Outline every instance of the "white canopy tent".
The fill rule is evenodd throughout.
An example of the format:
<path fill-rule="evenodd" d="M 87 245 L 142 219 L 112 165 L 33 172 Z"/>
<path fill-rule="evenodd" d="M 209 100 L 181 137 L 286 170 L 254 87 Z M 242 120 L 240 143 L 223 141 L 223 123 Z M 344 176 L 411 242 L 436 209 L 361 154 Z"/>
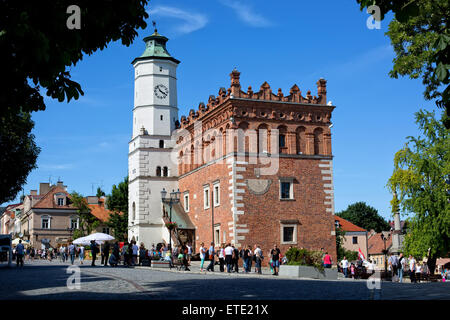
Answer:
<path fill-rule="evenodd" d="M 101 244 L 106 241 L 114 240 L 115 238 L 107 234 L 103 233 L 96 233 L 83 237 L 79 238 L 73 241 L 73 244 L 82 245 L 89 245 L 93 239 L 96 243 L 97 243 Z"/>
<path fill-rule="evenodd" d="M 30 244 L 28 241 L 20 239 L 21 238 L 14 238 L 16 239 L 12 240 L 12 244 L 13 246 L 17 246 L 19 244 L 19 240 L 22 240 L 22 243 L 24 246 L 25 247 L 29 246 Z"/>

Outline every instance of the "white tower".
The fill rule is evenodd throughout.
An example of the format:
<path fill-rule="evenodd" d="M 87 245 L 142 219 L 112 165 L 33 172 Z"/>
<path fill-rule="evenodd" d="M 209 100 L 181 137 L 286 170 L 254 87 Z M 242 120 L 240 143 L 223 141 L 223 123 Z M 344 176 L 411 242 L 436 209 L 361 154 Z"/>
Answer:
<path fill-rule="evenodd" d="M 145 52 L 139 57 L 134 59 L 132 63 L 135 70 L 135 90 L 133 116 L 133 129 L 132 138 L 129 144 L 129 199 L 128 210 L 129 214 L 128 229 L 128 240 L 135 239 L 138 243 L 143 242 L 147 247 L 164 241 L 169 242 L 169 233 L 163 222 L 162 211 L 161 192 L 163 188 L 169 192 L 178 189 L 177 173 L 177 164 L 172 162 L 171 153 L 175 142 L 171 140 L 171 132 L 175 130 L 178 117 L 176 71 L 179 61 L 171 56 L 166 49 L 167 38 L 157 33 L 156 28 L 154 34 L 143 39 L 146 44 Z"/>

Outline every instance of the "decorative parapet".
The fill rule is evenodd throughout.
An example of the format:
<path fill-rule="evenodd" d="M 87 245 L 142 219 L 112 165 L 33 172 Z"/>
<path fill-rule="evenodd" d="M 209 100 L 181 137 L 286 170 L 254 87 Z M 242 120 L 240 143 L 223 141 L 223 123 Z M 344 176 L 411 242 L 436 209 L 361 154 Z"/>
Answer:
<path fill-rule="evenodd" d="M 229 89 L 220 88 L 217 96 L 211 95 L 209 96 L 207 104 L 201 102 L 198 107 L 198 111 L 191 109 L 188 116 L 182 116 L 180 119 L 180 127 L 184 128 L 190 125 L 198 119 L 215 109 L 228 99 L 238 98 L 254 100 L 284 102 L 304 104 L 315 105 L 327 105 L 326 95 L 327 91 L 326 86 L 327 81 L 322 78 L 317 81 L 317 96 L 312 96 L 310 90 L 308 90 L 305 97 L 303 96 L 301 91 L 295 83 L 290 89 L 289 94 L 285 96 L 280 88 L 278 89 L 277 94 L 274 94 L 268 83 L 264 82 L 261 86 L 259 92 L 254 92 L 251 86 L 248 87 L 247 92 L 241 91 L 240 78 L 240 73 L 235 69 L 230 73 L 231 85 Z"/>

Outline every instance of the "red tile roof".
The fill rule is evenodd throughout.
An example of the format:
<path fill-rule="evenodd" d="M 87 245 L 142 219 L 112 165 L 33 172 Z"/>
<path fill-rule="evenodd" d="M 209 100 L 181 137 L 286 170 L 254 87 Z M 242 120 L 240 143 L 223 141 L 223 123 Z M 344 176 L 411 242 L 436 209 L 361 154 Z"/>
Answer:
<path fill-rule="evenodd" d="M 105 199 L 103 198 L 99 198 L 98 200 L 98 204 L 88 204 L 91 210 L 91 214 L 93 215 L 100 220 L 100 221 L 105 222 L 109 219 L 109 217 L 112 213 L 113 212 L 105 208 L 104 203 Z"/>
<path fill-rule="evenodd" d="M 62 209 L 74 209 L 73 205 L 71 204 L 67 204 L 62 206 L 58 205 L 55 202 L 53 195 L 56 193 L 64 193 L 67 198 L 70 198 L 70 194 L 66 191 L 64 187 L 56 185 L 50 188 L 49 192 L 43 196 L 40 200 L 33 205 L 33 208 L 42 208 L 49 209 L 47 208 Z"/>
<path fill-rule="evenodd" d="M 342 230 L 350 232 L 354 232 L 357 231 L 361 232 L 365 232 L 366 230 L 362 228 L 355 225 L 349 221 L 342 218 L 336 215 L 335 216 L 335 221 L 338 221 L 340 226 Z"/>
<path fill-rule="evenodd" d="M 368 253 L 371 254 L 381 254 L 384 249 L 384 242 L 381 237 L 381 233 L 375 233 L 369 238 L 368 239 Z M 390 236 L 386 242 L 386 248 L 388 251 L 392 244 L 392 234 L 390 234 Z"/>

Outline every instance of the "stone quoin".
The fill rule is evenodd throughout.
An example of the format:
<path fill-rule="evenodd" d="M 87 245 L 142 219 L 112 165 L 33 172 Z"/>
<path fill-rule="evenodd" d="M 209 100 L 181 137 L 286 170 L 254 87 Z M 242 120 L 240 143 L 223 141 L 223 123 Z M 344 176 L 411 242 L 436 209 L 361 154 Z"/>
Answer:
<path fill-rule="evenodd" d="M 160 35 L 156 32 L 144 39 L 146 46 L 144 54 L 133 61 L 135 72 L 135 100 L 133 112 L 133 134 L 129 146 L 129 237 L 148 246 L 162 242 L 169 243 L 169 232 L 165 224 L 170 219 L 178 224 L 172 235 L 172 243 L 191 241 L 196 252 L 203 241 L 207 247 L 213 240 L 217 245 L 230 242 L 237 247 L 260 244 L 265 256 L 276 243 L 284 254 L 290 246 L 318 250 L 323 248 L 336 260 L 333 178 L 330 121 L 334 107 L 327 100 L 326 80 L 320 78 L 317 83 L 317 96 L 313 96 L 309 90 L 304 97 L 297 84 L 291 87 L 287 96 L 279 88 L 276 95 L 265 81 L 256 92 L 250 86 L 245 92 L 241 88 L 239 71 L 233 70 L 230 75 L 231 84 L 228 89 L 220 88 L 217 96 L 211 95 L 206 103 L 200 103 L 197 110 L 191 109 L 188 115 L 178 118 L 176 72 L 179 61 L 172 57 L 166 49 L 167 38 Z M 173 190 L 180 190 L 180 203 L 170 207 L 160 201 L 163 187 L 169 193 Z"/>

